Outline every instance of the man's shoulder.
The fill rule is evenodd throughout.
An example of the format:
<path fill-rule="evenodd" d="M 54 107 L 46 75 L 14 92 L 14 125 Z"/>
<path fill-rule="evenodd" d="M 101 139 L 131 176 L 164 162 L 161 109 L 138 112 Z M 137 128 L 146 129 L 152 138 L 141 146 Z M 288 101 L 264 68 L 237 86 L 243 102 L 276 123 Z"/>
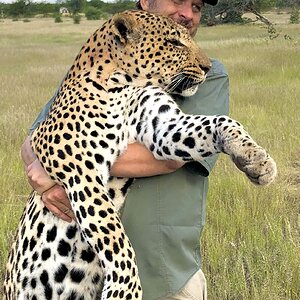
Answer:
<path fill-rule="evenodd" d="M 216 59 L 212 58 L 209 60 L 211 60 L 212 66 L 210 70 L 207 75 L 208 79 L 210 77 L 228 77 L 228 72 L 223 63 Z"/>

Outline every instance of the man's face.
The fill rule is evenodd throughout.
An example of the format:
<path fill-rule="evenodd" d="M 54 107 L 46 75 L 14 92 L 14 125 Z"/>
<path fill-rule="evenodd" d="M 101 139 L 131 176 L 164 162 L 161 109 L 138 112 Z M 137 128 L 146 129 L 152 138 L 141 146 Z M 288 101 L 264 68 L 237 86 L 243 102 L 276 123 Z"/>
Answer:
<path fill-rule="evenodd" d="M 203 6 L 203 0 L 141 0 L 140 3 L 143 9 L 143 10 L 151 12 L 157 13 L 171 17 L 173 20 L 187 28 L 193 37 L 196 33 L 200 22 L 201 16 L 201 10 Z"/>

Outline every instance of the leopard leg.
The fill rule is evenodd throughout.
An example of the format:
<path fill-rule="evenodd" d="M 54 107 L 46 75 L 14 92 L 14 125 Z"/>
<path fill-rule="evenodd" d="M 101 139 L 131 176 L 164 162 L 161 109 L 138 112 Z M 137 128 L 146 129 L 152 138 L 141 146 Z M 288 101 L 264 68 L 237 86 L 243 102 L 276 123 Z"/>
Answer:
<path fill-rule="evenodd" d="M 244 172 L 251 182 L 258 185 L 266 185 L 272 182 L 275 178 L 277 174 L 277 167 L 275 161 L 270 156 L 265 149 L 258 145 L 239 123 L 225 116 L 221 116 L 222 124 L 220 124 L 218 131 L 220 147 L 222 151 L 230 156 L 232 160 L 240 171 Z M 228 129 L 226 124 L 228 122 L 233 125 Z M 225 117 L 225 123 L 223 120 Z"/>
<path fill-rule="evenodd" d="M 192 115 L 184 114 L 170 96 L 162 92 L 159 88 L 149 87 L 145 89 L 139 102 L 140 121 L 137 125 L 137 140 L 147 146 L 157 159 L 168 159 L 182 161 L 200 161 L 211 155 L 222 152 L 229 155 L 238 168 L 245 173 L 252 182 L 259 185 L 264 185 L 273 181 L 276 176 L 277 172 L 276 164 L 266 151 L 256 143 L 250 135 L 246 132 L 241 124 L 227 116 L 216 116 Z"/>
<path fill-rule="evenodd" d="M 100 123 L 98 119 L 92 119 L 84 124 L 80 125 L 81 129 L 66 142 L 60 135 L 59 128 L 52 133 L 60 142 L 60 147 L 55 147 L 55 138 L 50 141 L 45 138 L 45 134 L 50 131 L 48 123 L 55 122 L 55 116 L 46 123 L 43 123 L 39 129 L 32 135 L 32 146 L 43 166 L 52 178 L 64 186 L 68 195 L 80 229 L 86 241 L 93 249 L 98 256 L 104 273 L 104 284 L 101 299 L 142 299 L 142 291 L 135 258 L 135 253 L 122 224 L 107 188 L 110 167 L 116 159 L 121 147 L 119 143 L 112 141 L 117 139 L 112 130 L 99 130 Z M 76 124 L 70 121 L 68 124 L 70 128 L 76 128 Z M 71 137 L 73 132 L 65 130 Z M 51 155 L 44 154 L 51 151 Z"/>
<path fill-rule="evenodd" d="M 75 185 L 68 188 L 69 195 L 76 218 L 87 241 L 94 249 L 98 255 L 104 272 L 104 282 L 101 299 L 133 299 L 142 299 L 142 290 L 137 268 L 134 250 L 126 234 L 120 219 L 107 191 L 99 182 L 89 182 L 91 181 L 83 182 L 87 174 L 91 179 L 93 172 L 90 169 L 86 174 L 84 169 L 82 179 L 81 185 Z M 93 186 L 93 189 L 88 189 L 87 186 Z M 85 185 L 85 190 L 79 187 Z"/>

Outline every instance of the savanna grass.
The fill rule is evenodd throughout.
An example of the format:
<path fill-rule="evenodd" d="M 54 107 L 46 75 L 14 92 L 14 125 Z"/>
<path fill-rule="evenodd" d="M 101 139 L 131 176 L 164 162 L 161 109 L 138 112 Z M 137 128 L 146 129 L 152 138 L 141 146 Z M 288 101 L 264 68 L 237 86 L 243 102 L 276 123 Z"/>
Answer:
<path fill-rule="evenodd" d="M 233 299 L 295 300 L 300 298 L 299 269 L 300 262 L 299 213 L 300 158 L 299 115 L 300 73 L 299 69 L 300 53 L 299 25 L 288 25 L 282 24 L 276 28 L 282 32 L 276 39 L 271 40 L 265 27 L 260 25 L 224 26 L 201 28 L 196 39 L 210 56 L 220 59 L 229 71 L 231 83 L 231 116 L 241 121 L 249 132 L 268 150 L 278 163 L 279 173 L 277 181 L 268 187 L 262 188 L 251 185 L 233 166 L 225 156 L 219 159 L 211 177 L 207 213 L 207 223 L 202 237 L 203 267 L 208 280 L 209 298 L 214 300 Z M 0 168 L 1 172 L 0 185 L 0 274 L 2 278 L 10 244 L 27 196 L 30 191 L 19 156 L 19 149 L 31 124 L 43 105 L 53 94 L 81 46 L 92 32 L 99 26 L 99 22 L 82 20 L 81 25 L 74 25 L 71 20 L 66 19 L 63 23 L 57 24 L 52 19 L 34 20 L 28 23 L 5 21 L 0 24 L 0 88 L 1 92 L 0 109 Z M 288 35 L 293 39 L 285 39 L 284 34 Z"/>
<path fill-rule="evenodd" d="M 231 116 L 241 121 L 249 132 L 268 150 L 278 163 L 279 174 L 276 182 L 267 188 L 255 188 L 243 177 L 238 174 L 226 157 L 222 157 L 217 163 L 210 181 L 210 190 L 207 211 L 207 225 L 202 238 L 204 269 L 208 275 L 208 280 L 210 299 L 300 299 L 300 291 L 299 218 L 300 161 L 299 157 L 300 143 L 300 136 L 298 132 L 300 104 L 299 100 L 300 90 L 300 73 L 299 68 L 300 54 L 298 26 L 281 25 L 276 28 L 280 34 L 276 39 L 271 40 L 265 26 L 229 26 L 201 29 L 198 36 L 202 45 L 211 55 L 219 58 L 226 66 L 230 74 L 231 90 Z M 292 39 L 286 39 L 286 34 Z"/>

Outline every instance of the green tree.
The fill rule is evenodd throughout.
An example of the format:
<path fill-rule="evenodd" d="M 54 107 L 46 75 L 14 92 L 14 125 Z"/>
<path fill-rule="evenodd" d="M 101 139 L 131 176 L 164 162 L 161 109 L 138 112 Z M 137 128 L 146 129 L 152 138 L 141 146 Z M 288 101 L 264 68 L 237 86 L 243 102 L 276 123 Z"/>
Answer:
<path fill-rule="evenodd" d="M 207 5 L 205 8 L 203 21 L 211 25 L 221 23 L 231 23 L 244 22 L 244 19 L 242 17 L 245 12 L 252 12 L 261 20 L 267 24 L 271 24 L 268 20 L 261 15 L 260 11 L 274 7 L 276 0 L 220 0 L 215 7 Z"/>
<path fill-rule="evenodd" d="M 43 2 L 36 2 L 38 3 L 34 3 L 35 11 L 38 14 L 42 14 L 44 16 L 48 16 L 46 15 L 52 14 L 56 12 L 56 5 L 54 4 Z"/>
<path fill-rule="evenodd" d="M 276 0 L 251 0 L 253 1 L 249 1 L 249 6 L 260 12 L 266 10 L 270 9 L 275 7 L 276 3 Z"/>
<path fill-rule="evenodd" d="M 8 14 L 12 17 L 18 18 L 19 17 L 29 17 L 33 15 L 33 4 L 31 0 L 17 0 L 17 1 L 11 4 L 8 11 Z"/>
<path fill-rule="evenodd" d="M 88 21 L 89 20 L 96 20 L 100 19 L 101 12 L 100 10 L 93 6 L 90 6 L 85 9 L 85 15 Z"/>
<path fill-rule="evenodd" d="M 67 2 L 67 6 L 72 14 L 75 15 L 83 11 L 84 5 L 85 7 L 86 0 L 70 0 L 68 1 Z"/>
<path fill-rule="evenodd" d="M 106 3 L 102 2 L 104 1 L 98 0 L 92 0 L 87 2 L 87 6 L 89 7 L 91 6 L 101 10 L 106 6 Z"/>
<path fill-rule="evenodd" d="M 135 8 L 135 1 L 133 0 L 119 0 L 112 3 L 107 3 L 100 0 L 93 0 L 86 2 L 86 4 L 85 8 L 87 11 L 87 8 L 92 7 L 97 8 L 100 12 L 100 17 L 105 18 L 105 16 L 111 15 L 122 11 Z"/>
<path fill-rule="evenodd" d="M 9 13 L 8 12 L 9 6 L 7 4 L 3 3 L 0 2 L 0 18 L 2 19 L 7 17 Z"/>

